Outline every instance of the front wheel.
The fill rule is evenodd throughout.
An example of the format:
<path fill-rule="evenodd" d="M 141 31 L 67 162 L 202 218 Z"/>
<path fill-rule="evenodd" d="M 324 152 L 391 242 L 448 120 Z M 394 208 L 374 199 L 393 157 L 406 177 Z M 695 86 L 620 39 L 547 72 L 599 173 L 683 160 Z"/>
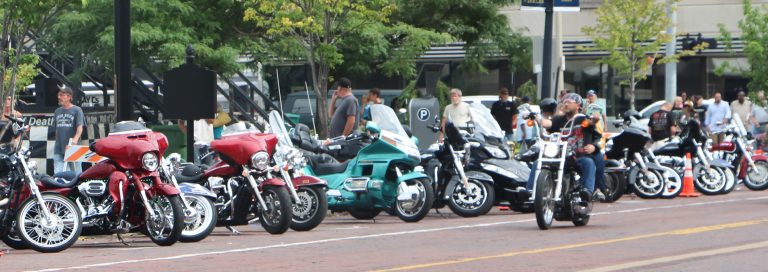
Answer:
<path fill-rule="evenodd" d="M 160 246 L 170 246 L 177 242 L 180 238 L 181 234 L 185 227 L 185 218 L 183 205 L 179 195 L 154 195 L 149 201 L 150 207 L 156 216 L 152 217 L 149 213 L 145 215 L 146 233 L 154 243 Z"/>
<path fill-rule="evenodd" d="M 663 167 L 665 171 L 658 172 L 665 184 L 665 189 L 660 197 L 665 199 L 669 199 L 677 197 L 682 191 L 683 185 L 682 181 L 676 171 L 668 167 Z"/>
<path fill-rule="evenodd" d="M 744 180 L 744 185 L 751 190 L 758 191 L 764 190 L 768 189 L 768 161 L 761 160 L 759 161 L 754 161 L 755 167 L 748 167 L 746 176 Z"/>
<path fill-rule="evenodd" d="M 715 167 L 711 167 L 707 168 L 698 164 L 694 168 L 695 173 L 698 173 L 697 177 L 694 182 L 694 187 L 700 192 L 705 195 L 716 195 L 721 193 L 724 188 L 726 184 L 725 175 L 722 169 Z"/>
<path fill-rule="evenodd" d="M 45 203 L 44 207 L 38 203 L 37 198 L 31 197 L 24 202 L 18 210 L 16 232 L 21 240 L 30 247 L 37 251 L 47 253 L 58 252 L 68 248 L 76 242 L 82 230 L 81 216 L 79 210 L 72 201 L 58 194 L 43 194 L 42 197 Z M 51 217 L 47 219 L 43 209 L 49 212 Z"/>
<path fill-rule="evenodd" d="M 0 237 L 0 240 L 8 246 L 14 249 L 19 250 L 23 250 L 28 249 L 30 248 L 29 244 L 28 244 L 22 240 L 21 239 L 17 233 L 16 222 L 14 222 L 12 228 L 4 235 Z"/>
<path fill-rule="evenodd" d="M 298 187 L 297 194 L 302 203 L 294 203 L 292 207 L 292 222 L 290 228 L 296 231 L 308 231 L 313 229 L 319 225 L 324 219 L 328 210 L 327 195 L 325 191 L 322 187 L 311 186 L 309 187 L 303 186 L 305 187 Z"/>
<path fill-rule="evenodd" d="M 494 201 L 494 197 L 495 192 L 492 186 L 488 183 L 473 179 L 469 179 L 468 182 L 469 188 L 465 189 L 463 182 L 457 182 L 455 188 L 453 188 L 453 193 L 450 197 L 448 204 L 450 209 L 456 214 L 463 217 L 476 217 L 484 214 L 491 209 Z"/>
<path fill-rule="evenodd" d="M 550 228 L 554 218 L 555 208 L 555 177 L 552 176 L 553 173 L 547 169 L 542 169 L 536 182 L 535 187 L 534 210 L 536 215 L 536 219 L 539 229 L 546 230 Z"/>
<path fill-rule="evenodd" d="M 292 202 L 289 193 L 285 187 L 268 186 L 264 188 L 262 195 L 267 207 L 259 207 L 260 215 L 260 222 L 263 228 L 270 234 L 281 234 L 287 231 L 290 226 L 292 218 Z"/>
<path fill-rule="evenodd" d="M 215 228 L 217 221 L 217 215 L 216 208 L 212 200 L 206 197 L 198 195 L 186 195 L 185 198 L 188 203 L 195 213 L 191 216 L 185 216 L 185 226 L 180 239 L 181 242 L 197 242 L 207 237 Z"/>
<path fill-rule="evenodd" d="M 634 193 L 639 197 L 644 199 L 648 199 L 657 198 L 662 195 L 665 188 L 665 183 L 662 179 L 658 172 L 652 170 L 644 171 L 639 167 L 633 167 L 630 173 L 630 178 L 633 179 L 632 185 Z"/>
<path fill-rule="evenodd" d="M 735 189 L 736 185 L 736 178 L 734 173 L 732 169 L 728 168 L 722 168 L 725 178 L 725 184 L 723 189 L 720 194 L 727 194 L 731 192 Z"/>
<path fill-rule="evenodd" d="M 424 218 L 428 213 L 434 202 L 434 191 L 428 179 L 416 179 L 414 180 L 405 181 L 408 189 L 407 192 L 400 192 L 398 189 L 398 198 L 395 203 L 396 213 L 400 219 L 406 222 L 417 222 Z M 409 194 L 408 200 L 401 200 L 401 193 Z"/>
<path fill-rule="evenodd" d="M 620 174 L 614 173 L 605 173 L 605 182 L 607 190 L 606 189 L 605 199 L 600 202 L 607 203 L 612 203 L 616 201 L 622 197 L 626 190 L 626 179 L 622 178 Z"/>

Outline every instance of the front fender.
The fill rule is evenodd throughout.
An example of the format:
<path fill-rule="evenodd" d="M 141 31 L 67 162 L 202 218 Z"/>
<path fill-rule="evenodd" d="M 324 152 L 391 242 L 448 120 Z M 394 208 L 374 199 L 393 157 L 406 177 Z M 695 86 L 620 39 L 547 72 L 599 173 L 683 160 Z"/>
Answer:
<path fill-rule="evenodd" d="M 178 187 L 178 188 L 182 193 L 190 195 L 197 195 L 207 197 L 212 199 L 216 199 L 216 195 L 202 185 L 191 183 L 180 183 Z"/>
<path fill-rule="evenodd" d="M 263 189 L 266 186 L 271 186 L 282 187 L 286 186 L 286 184 L 282 179 L 278 178 L 269 178 L 271 179 L 266 179 L 266 180 L 258 185 L 259 187 L 259 189 Z"/>
<path fill-rule="evenodd" d="M 295 189 L 297 189 L 302 186 L 320 186 L 327 187 L 327 181 L 324 180 L 313 176 L 308 176 L 304 175 L 304 176 L 295 177 L 292 179 Z"/>
<path fill-rule="evenodd" d="M 468 179 L 473 179 L 492 184 L 494 184 L 494 182 L 493 178 L 489 175 L 485 173 L 477 171 L 466 171 L 465 174 L 466 175 Z"/>
<path fill-rule="evenodd" d="M 414 171 L 400 176 L 397 181 L 398 183 L 405 182 L 410 180 L 419 179 L 424 179 L 428 180 L 429 184 L 425 184 L 425 186 L 427 186 L 431 185 L 432 181 L 432 179 L 428 176 L 422 172 L 416 172 Z"/>
<path fill-rule="evenodd" d="M 476 171 L 468 171 L 464 173 L 468 179 L 480 180 L 479 181 L 493 185 L 494 182 L 491 176 L 485 173 L 480 172 Z M 461 182 L 459 175 L 454 175 L 449 182 L 445 188 L 444 187 L 445 192 L 443 195 L 443 200 L 448 200 L 450 196 L 452 196 L 457 185 L 457 184 Z"/>
<path fill-rule="evenodd" d="M 718 167 L 729 168 L 733 168 L 733 165 L 732 165 L 726 161 L 718 158 L 719 159 L 714 159 L 710 164 L 713 166 Z"/>
<path fill-rule="evenodd" d="M 753 154 L 751 158 L 752 158 L 753 161 L 768 161 L 768 156 L 761 154 Z"/>
<path fill-rule="evenodd" d="M 148 191 L 153 195 L 169 195 L 167 196 L 175 195 L 179 195 L 180 193 L 179 189 L 174 186 L 175 185 L 164 183 L 162 183 L 159 177 L 155 176 L 153 177 L 152 177 L 154 181 L 153 182 L 154 185 L 149 188 Z"/>

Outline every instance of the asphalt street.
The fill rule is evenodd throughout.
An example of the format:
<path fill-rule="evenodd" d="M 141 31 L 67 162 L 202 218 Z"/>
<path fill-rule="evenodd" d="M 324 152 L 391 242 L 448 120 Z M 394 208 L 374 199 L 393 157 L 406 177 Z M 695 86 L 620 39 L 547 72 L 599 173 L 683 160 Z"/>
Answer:
<path fill-rule="evenodd" d="M 199 243 L 178 243 L 169 247 L 159 247 L 139 234 L 132 234 L 126 239 L 131 245 L 124 245 L 111 235 L 84 237 L 71 248 L 60 253 L 43 254 L 28 250 L 22 251 L 10 250 L 1 243 L 0 271 L 225 271 L 460 271 L 765 271 L 763 258 L 768 255 L 768 192 L 754 192 L 740 186 L 728 195 L 662 200 L 645 200 L 626 195 L 614 204 L 595 204 L 594 215 L 587 227 L 575 227 L 569 222 L 556 222 L 552 229 L 545 231 L 537 229 L 534 215 L 494 209 L 488 215 L 475 218 L 460 218 L 446 209 L 437 214 L 434 210 L 419 223 L 405 223 L 395 217 L 382 214 L 374 220 L 356 220 L 344 214 L 331 214 L 317 229 L 307 232 L 288 232 L 282 235 L 269 235 L 257 224 L 237 228 L 242 234 L 234 234 L 222 227 L 217 228 L 211 236 Z"/>

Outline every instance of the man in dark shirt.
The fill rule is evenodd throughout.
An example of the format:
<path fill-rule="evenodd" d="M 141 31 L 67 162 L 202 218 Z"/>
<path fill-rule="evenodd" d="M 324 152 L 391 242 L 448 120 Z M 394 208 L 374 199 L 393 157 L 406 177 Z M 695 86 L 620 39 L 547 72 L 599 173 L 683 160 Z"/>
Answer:
<path fill-rule="evenodd" d="M 670 137 L 675 135 L 676 130 L 674 116 L 671 111 L 672 106 L 669 102 L 665 102 L 660 108 L 659 110 L 651 115 L 648 125 L 649 127 L 649 133 L 651 136 L 653 141 L 658 142 L 666 139 Z M 664 143 L 662 142 L 660 143 L 655 143 L 652 149 Z"/>
<path fill-rule="evenodd" d="M 507 88 L 501 88 L 499 96 L 499 101 L 494 102 L 491 109 L 491 113 L 501 128 L 505 133 L 507 140 L 512 140 L 514 124 L 517 117 L 518 111 L 516 106 L 514 102 L 508 100 L 509 98 L 509 93 Z"/>
<path fill-rule="evenodd" d="M 345 136 L 350 135 L 358 123 L 358 102 L 352 93 L 351 86 L 351 82 L 346 78 L 340 78 L 337 83 L 337 89 L 334 93 L 329 108 L 329 116 L 331 116 L 330 130 L 329 134 L 331 138 L 339 136 Z"/>
<path fill-rule="evenodd" d="M 591 197 L 595 187 L 596 177 L 603 177 L 604 173 L 604 167 L 603 156 L 599 149 L 599 145 L 602 135 L 595 130 L 595 121 L 585 116 L 574 117 L 579 111 L 582 101 L 581 97 L 577 94 L 573 93 L 568 93 L 563 97 L 560 108 L 562 109 L 564 114 L 554 116 L 551 120 L 541 119 L 540 121 L 543 127 L 551 133 L 558 132 L 569 135 L 568 140 L 568 146 L 573 148 L 574 154 L 579 169 L 580 181 L 583 186 L 581 196 L 583 201 L 591 201 Z M 526 189 L 531 190 L 534 182 L 534 172 L 537 167 L 535 164 L 529 177 Z M 568 121 L 573 119 L 573 126 L 567 126 Z M 586 128 L 581 124 L 586 121 L 588 125 Z"/>

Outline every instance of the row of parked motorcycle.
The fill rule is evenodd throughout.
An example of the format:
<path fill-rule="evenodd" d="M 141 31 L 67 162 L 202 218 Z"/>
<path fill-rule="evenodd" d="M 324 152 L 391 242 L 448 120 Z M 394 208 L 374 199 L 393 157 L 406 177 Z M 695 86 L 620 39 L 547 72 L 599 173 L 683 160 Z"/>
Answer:
<path fill-rule="evenodd" d="M 445 140 L 420 153 L 415 138 L 401 125 L 392 108 L 374 104 L 365 131 L 324 141 L 311 137 L 309 128 L 301 124 L 288 128 L 279 112 L 270 112 L 268 132 L 234 126 L 221 139 L 211 142 L 197 163 L 185 162 L 178 153 L 162 157 L 168 146 L 167 138 L 137 122 L 118 122 L 107 136 L 89 146 L 92 151 L 106 158 L 81 173 L 64 172 L 49 176 L 39 174 L 23 143 L 27 127 L 23 121 L 9 117 L 0 133 L 0 197 L 0 239 L 15 250 L 29 248 L 42 252 L 57 252 L 74 245 L 84 227 L 120 235 L 138 230 L 160 246 L 203 240 L 219 225 L 237 234 L 236 227 L 257 222 L 270 234 L 282 234 L 288 230 L 309 231 L 321 224 L 328 212 L 347 212 L 356 219 L 372 219 L 384 211 L 406 222 L 418 222 L 432 209 L 447 207 L 459 216 L 474 217 L 488 213 L 494 205 L 507 206 L 518 212 L 535 212 L 539 227 L 546 230 L 554 220 L 572 221 L 577 226 L 587 225 L 592 205 L 582 195 L 567 139 L 574 126 L 584 125 L 584 115 L 573 118 L 562 132 L 547 134 L 533 117 L 527 125 L 538 126 L 540 140 L 528 153 L 513 157 L 504 140 L 504 135 L 487 109 L 480 104 L 471 106 L 472 124 L 470 128 L 458 128 L 448 121 L 443 131 Z M 701 146 L 704 141 L 691 124 L 678 140 L 652 151 L 645 148 L 650 139 L 644 129 L 638 128 L 636 116 L 630 114 L 614 125 L 624 128 L 622 132 L 608 141 L 606 179 L 609 191 L 607 201 L 615 201 L 625 193 L 632 192 L 642 197 L 674 197 L 681 189 L 682 162 L 677 158 L 688 152 L 695 154 L 696 189 L 708 195 L 730 191 L 736 182 L 733 168 L 750 189 L 761 190 L 768 187 L 768 164 L 763 156 L 750 154 L 748 135 L 734 126 L 727 131 L 726 141 L 715 147 Z M 533 192 L 524 189 L 530 174 L 535 177 Z M 433 131 L 441 130 L 436 121 Z"/>

